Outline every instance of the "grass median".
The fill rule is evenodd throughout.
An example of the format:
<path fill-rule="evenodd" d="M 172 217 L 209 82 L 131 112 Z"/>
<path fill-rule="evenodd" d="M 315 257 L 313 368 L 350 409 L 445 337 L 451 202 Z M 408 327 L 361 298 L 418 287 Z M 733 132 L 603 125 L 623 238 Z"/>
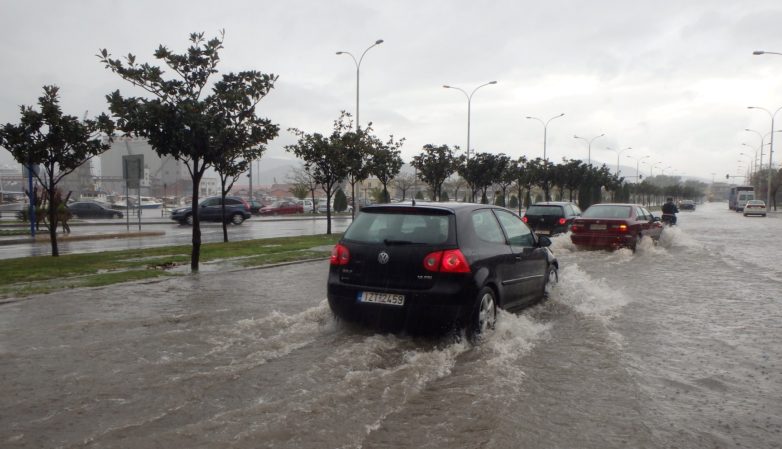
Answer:
<path fill-rule="evenodd" d="M 58 257 L 42 256 L 0 260 L 0 298 L 5 299 L 80 287 L 90 287 L 169 276 L 182 275 L 184 271 L 179 269 L 189 267 L 191 245 L 179 245 L 153 248 L 64 255 Z M 331 248 L 342 235 L 333 234 L 238 241 L 234 242 L 202 244 L 200 261 L 202 266 L 213 263 L 225 269 L 259 266 L 325 257 L 330 254 Z"/>

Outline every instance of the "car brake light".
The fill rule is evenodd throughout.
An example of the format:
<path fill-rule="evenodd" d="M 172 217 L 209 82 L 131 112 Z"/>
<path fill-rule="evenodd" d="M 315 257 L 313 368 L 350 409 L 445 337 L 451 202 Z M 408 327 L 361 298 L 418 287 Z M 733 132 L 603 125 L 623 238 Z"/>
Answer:
<path fill-rule="evenodd" d="M 558 224 L 561 225 L 562 225 L 566 224 L 567 220 L 565 218 L 561 218 L 558 220 Z"/>
<path fill-rule="evenodd" d="M 628 228 L 629 227 L 625 224 L 621 224 L 618 226 L 619 232 L 627 232 Z"/>
<path fill-rule="evenodd" d="M 432 272 L 459 273 L 470 273 L 470 268 L 462 252 L 457 249 L 450 250 L 440 251 L 431 253 L 425 256 L 423 264 L 425 269 Z"/>
<path fill-rule="evenodd" d="M 331 265 L 348 265 L 350 258 L 350 256 L 348 248 L 341 244 L 336 244 L 331 253 L 330 262 Z"/>
<path fill-rule="evenodd" d="M 528 221 L 528 219 L 525 215 L 523 218 L 522 216 L 522 221 L 525 223 L 529 222 Z"/>
<path fill-rule="evenodd" d="M 581 230 L 581 226 L 576 224 L 572 224 L 574 225 L 571 225 L 571 232 L 579 232 Z"/>

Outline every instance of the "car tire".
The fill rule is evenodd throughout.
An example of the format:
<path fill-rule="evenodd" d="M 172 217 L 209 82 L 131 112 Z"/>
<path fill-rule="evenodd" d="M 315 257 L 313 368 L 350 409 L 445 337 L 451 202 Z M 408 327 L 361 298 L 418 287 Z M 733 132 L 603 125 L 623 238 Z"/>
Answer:
<path fill-rule="evenodd" d="M 641 234 L 637 234 L 635 239 L 632 245 L 631 249 L 634 253 L 636 251 L 642 240 L 642 238 Z"/>
<path fill-rule="evenodd" d="M 241 225 L 245 219 L 243 215 L 238 213 L 234 214 L 230 217 L 231 224 L 235 225 Z"/>
<path fill-rule="evenodd" d="M 187 225 L 193 225 L 193 215 L 191 214 L 187 214 L 184 219 L 184 223 Z"/>
<path fill-rule="evenodd" d="M 496 323 L 497 315 L 497 306 L 494 291 L 489 287 L 484 287 L 479 292 L 477 296 L 474 309 L 470 318 L 470 322 L 467 330 L 469 338 L 473 341 L 478 340 L 488 329 L 493 329 Z"/>
<path fill-rule="evenodd" d="M 558 268 L 555 264 L 550 264 L 547 269 L 545 281 L 543 289 L 543 299 L 545 300 L 550 298 L 551 292 L 553 288 L 557 285 L 559 280 L 558 275 Z"/>

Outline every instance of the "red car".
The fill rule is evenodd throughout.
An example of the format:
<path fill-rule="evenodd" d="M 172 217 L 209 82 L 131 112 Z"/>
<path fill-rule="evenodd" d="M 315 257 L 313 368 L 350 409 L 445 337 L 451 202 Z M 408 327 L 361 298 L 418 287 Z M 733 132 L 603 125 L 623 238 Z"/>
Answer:
<path fill-rule="evenodd" d="M 577 247 L 606 248 L 628 247 L 634 250 L 644 235 L 648 236 L 654 240 L 658 240 L 663 228 L 659 218 L 653 215 L 641 205 L 635 204 L 595 204 L 584 211 L 581 217 L 575 219 L 571 227 L 571 240 Z"/>
<path fill-rule="evenodd" d="M 277 215 L 292 214 L 303 213 L 303 205 L 288 201 L 278 201 L 271 204 L 272 205 L 265 206 L 259 209 L 259 215 Z"/>

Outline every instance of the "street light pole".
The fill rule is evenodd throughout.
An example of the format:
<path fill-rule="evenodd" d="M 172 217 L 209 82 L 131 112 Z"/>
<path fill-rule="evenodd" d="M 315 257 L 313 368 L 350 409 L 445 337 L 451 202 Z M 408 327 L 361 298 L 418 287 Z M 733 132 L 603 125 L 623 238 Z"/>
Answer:
<path fill-rule="evenodd" d="M 526 119 L 538 120 L 543 125 L 544 129 L 543 158 L 546 163 L 547 161 L 547 157 L 546 153 L 547 149 L 547 127 L 550 122 L 555 119 L 563 116 L 566 114 L 562 113 L 551 118 L 544 122 L 542 119 L 535 117 L 530 116 L 526 116 Z"/>
<path fill-rule="evenodd" d="M 636 181 L 639 185 L 640 183 L 640 170 L 639 172 L 640 163 L 642 160 L 650 157 L 649 155 L 638 158 L 628 155 L 626 157 L 630 158 L 636 161 L 637 165 L 637 170 Z"/>
<path fill-rule="evenodd" d="M 379 38 L 375 43 L 370 46 L 362 53 L 361 57 L 357 60 L 353 54 L 349 52 L 345 51 L 337 51 L 336 54 L 339 55 L 345 54 L 351 57 L 355 63 L 356 69 L 356 131 L 358 131 L 360 127 L 359 106 L 360 78 L 360 66 L 366 53 L 372 48 L 383 43 L 385 41 Z"/>
<path fill-rule="evenodd" d="M 578 139 L 582 139 L 588 143 L 588 165 L 592 166 L 591 165 L 591 146 L 592 142 L 598 138 L 605 136 L 605 132 L 603 134 L 596 136 L 591 139 L 589 139 L 575 135 L 574 134 L 574 138 Z"/>
<path fill-rule="evenodd" d="M 491 81 L 484 84 L 480 85 L 473 89 L 471 93 L 469 94 L 461 88 L 453 86 L 447 85 L 443 85 L 443 88 L 450 89 L 454 89 L 462 92 L 467 98 L 468 105 L 467 124 L 467 154 L 466 152 L 467 159 L 469 159 L 471 150 L 470 145 L 470 139 L 471 117 L 471 99 L 473 95 L 476 91 L 482 87 L 489 85 L 497 84 L 497 80 Z"/>
<path fill-rule="evenodd" d="M 767 198 L 766 205 L 767 209 L 771 207 L 771 185 L 773 177 L 773 173 L 772 166 L 773 168 L 774 136 L 775 133 L 774 128 L 775 116 L 782 108 L 782 106 L 775 111 L 773 113 L 767 109 L 761 107 L 749 106 L 748 109 L 757 109 L 762 110 L 768 113 L 771 119 L 770 143 L 769 156 L 769 162 L 768 166 L 769 170 L 767 184 Z"/>
<path fill-rule="evenodd" d="M 632 149 L 632 147 L 627 147 L 620 150 L 617 150 L 610 147 L 606 147 L 606 149 L 617 152 L 617 157 L 616 176 L 618 177 L 620 173 L 619 168 L 620 160 L 620 156 L 622 152 Z"/>

